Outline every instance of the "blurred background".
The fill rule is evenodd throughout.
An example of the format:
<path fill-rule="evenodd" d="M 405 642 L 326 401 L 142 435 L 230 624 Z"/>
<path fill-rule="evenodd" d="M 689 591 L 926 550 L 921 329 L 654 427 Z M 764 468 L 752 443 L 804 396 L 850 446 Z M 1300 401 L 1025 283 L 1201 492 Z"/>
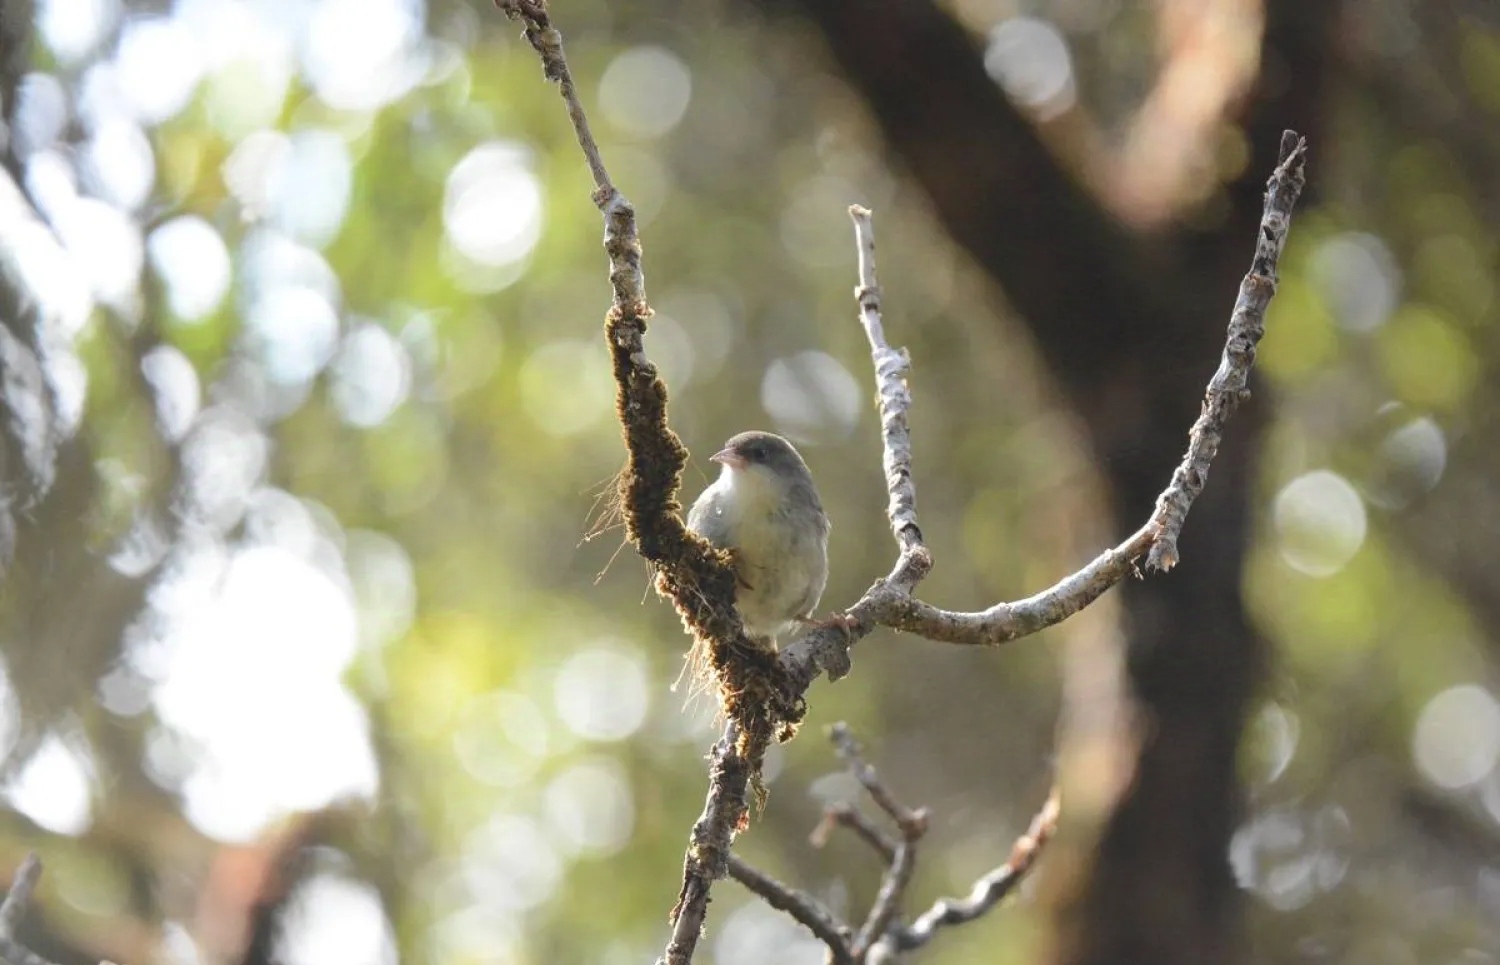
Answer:
<path fill-rule="evenodd" d="M 878 861 L 852 838 L 806 846 L 825 802 L 857 798 L 821 732 L 847 719 L 898 794 L 935 814 L 907 910 L 957 892 L 1004 858 L 1057 775 L 1065 788 L 1063 831 L 1018 899 L 913 956 L 927 963 L 1241 962 L 1488 963 L 1500 957 L 1500 580 L 1492 563 L 1499 527 L 1500 10 L 1480 0 L 918 0 L 570 1 L 553 10 L 612 173 L 640 214 L 654 319 L 647 344 L 673 389 L 671 421 L 694 452 L 685 499 L 712 478 L 704 457 L 744 427 L 776 428 L 802 445 L 835 523 L 828 607 L 845 606 L 891 563 L 867 353 L 854 316 L 851 201 L 875 209 L 889 337 L 912 350 L 919 508 L 938 564 L 923 597 L 969 609 L 1036 592 L 1139 525 L 1179 457 L 1253 246 L 1262 190 L 1283 127 L 1309 137 L 1311 181 L 1295 219 L 1250 404 L 1238 416 L 1185 531 L 1179 570 L 1126 587 L 1059 629 L 989 652 L 879 633 L 857 647 L 850 678 L 814 686 L 804 734 L 769 758 L 770 803 L 739 843 L 748 859 L 859 917 L 877 888 Z M 0 191 L 0 802 L 0 878 L 35 848 L 47 870 L 20 937 L 59 963 L 640 963 L 660 953 L 690 825 L 702 803 L 714 708 L 676 688 L 686 640 L 616 528 L 587 541 L 591 509 L 622 461 L 600 324 L 610 294 L 585 164 L 533 53 L 486 0 L 7 0 L 0 4 L 0 97 L 8 124 Z M 718 886 L 700 961 L 729 965 L 821 962 L 818 944 L 728 881 Z"/>

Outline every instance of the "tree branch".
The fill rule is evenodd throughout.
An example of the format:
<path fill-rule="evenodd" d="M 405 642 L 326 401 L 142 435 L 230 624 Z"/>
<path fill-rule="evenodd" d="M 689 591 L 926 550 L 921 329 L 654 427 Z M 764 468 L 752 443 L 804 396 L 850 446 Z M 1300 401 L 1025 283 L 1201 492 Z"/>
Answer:
<path fill-rule="evenodd" d="M 846 724 L 839 722 L 830 727 L 830 737 L 839 755 L 846 763 L 854 776 L 872 798 L 896 823 L 907 839 L 914 840 L 924 834 L 928 825 L 928 816 L 925 809 L 912 810 L 900 803 L 879 777 L 875 769 L 862 758 L 859 745 L 850 732 Z"/>
<path fill-rule="evenodd" d="M 773 908 L 786 912 L 806 927 L 829 947 L 829 960 L 836 965 L 854 965 L 848 943 L 850 929 L 820 902 L 811 896 L 790 887 L 751 866 L 738 857 L 731 854 L 728 866 L 730 876 L 763 899 Z"/>
<path fill-rule="evenodd" d="M 42 870 L 41 862 L 34 853 L 29 853 L 15 872 L 10 889 L 0 906 L 0 958 L 8 965 L 54 965 L 51 961 L 35 953 L 15 939 L 14 932 L 25 910 Z"/>
<path fill-rule="evenodd" d="M 1277 266 L 1287 238 L 1291 214 L 1304 183 L 1305 141 L 1292 131 L 1282 133 L 1278 164 L 1268 184 L 1252 267 L 1241 283 L 1220 365 L 1208 385 L 1201 414 L 1191 429 L 1189 449 L 1165 491 L 1159 499 L 1152 519 L 1159 525 L 1147 564 L 1153 569 L 1168 571 L 1178 562 L 1177 539 L 1192 503 L 1204 487 L 1211 459 L 1217 454 L 1225 424 L 1250 393 L 1247 381 L 1256 356 L 1256 347 L 1265 333 L 1265 313 L 1277 287 Z"/>
<path fill-rule="evenodd" d="M 809 837 L 810 843 L 819 848 L 824 846 L 835 825 L 846 827 L 865 842 L 880 855 L 886 864 L 895 862 L 898 842 L 873 823 L 855 805 L 840 803 L 827 805 L 824 811 L 824 817 Z"/>
<path fill-rule="evenodd" d="M 1136 562 L 1149 552 L 1149 566 L 1165 570 L 1177 562 L 1176 539 L 1217 451 L 1225 423 L 1241 400 L 1276 280 L 1276 268 L 1295 203 L 1304 183 L 1305 142 L 1290 130 L 1283 135 L 1280 161 L 1270 179 L 1254 262 L 1241 287 L 1220 369 L 1210 383 L 1202 414 L 1193 428 L 1187 453 L 1142 529 L 1040 595 L 973 613 L 943 611 L 912 596 L 933 563 L 917 521 L 909 425 L 908 355 L 887 345 L 883 328 L 871 213 L 861 206 L 850 207 L 859 251 L 859 284 L 855 292 L 876 375 L 890 526 L 898 547 L 897 562 L 837 621 L 802 638 L 777 656 L 749 643 L 734 606 L 735 581 L 729 558 L 686 529 L 677 497 L 687 452 L 666 422 L 666 387 L 644 352 L 643 339 L 649 315 L 633 208 L 610 182 L 565 60 L 560 34 L 551 26 L 543 0 L 495 0 L 508 17 L 521 20 L 550 80 L 557 82 L 595 182 L 594 199 L 604 216 L 613 298 L 605 327 L 617 389 L 617 409 L 629 458 L 619 486 L 628 539 L 656 570 L 656 591 L 672 600 L 692 636 L 706 647 L 729 724 L 713 751 L 709 791 L 685 856 L 683 883 L 670 918 L 675 928 L 663 960 L 670 965 L 690 963 L 702 930 L 712 883 L 729 871 L 734 834 L 747 823 L 747 793 L 771 737 L 789 738 L 805 712 L 804 693 L 821 671 L 836 679 L 850 670 L 848 648 L 880 624 L 953 643 L 992 644 L 1036 632 L 1077 612 L 1136 569 Z M 910 872 L 910 847 L 926 825 L 921 816 L 891 810 L 907 840 L 896 847 L 879 900 L 861 935 L 873 942 L 886 928 Z"/>
<path fill-rule="evenodd" d="M 965 899 L 941 898 L 909 926 L 896 931 L 891 939 L 898 950 L 910 950 L 926 944 L 941 927 L 967 923 L 985 914 L 1016 887 L 1033 866 L 1040 853 L 1055 832 L 1060 814 L 1060 793 L 1055 786 L 1041 809 L 1033 819 L 1026 833 L 1015 842 L 1007 862 L 979 879 Z"/>
<path fill-rule="evenodd" d="M 999 903 L 1025 877 L 1055 830 L 1060 812 L 1060 794 L 1055 787 L 1026 832 L 1014 844 L 1007 862 L 979 879 L 966 899 L 940 899 L 909 926 L 900 923 L 900 904 L 913 878 L 919 842 L 929 828 L 926 808 L 911 809 L 901 803 L 864 759 L 846 725 L 839 723 L 830 728 L 830 739 L 866 792 L 901 827 L 902 839 L 891 844 L 892 854 L 876 898 L 858 934 L 851 939 L 847 928 L 817 901 L 773 879 L 735 857 L 730 858 L 730 873 L 776 908 L 789 912 L 829 946 L 831 961 L 861 965 L 890 962 L 900 953 L 926 944 L 940 927 L 962 924 L 977 919 Z M 834 810 L 830 808 L 818 830 L 825 828 Z M 851 804 L 842 813 L 859 814 Z M 862 829 L 859 836 L 870 840 Z"/>
<path fill-rule="evenodd" d="M 1124 541 L 1039 594 L 1016 602 L 1001 602 L 979 612 L 947 611 L 915 598 L 912 591 L 933 563 L 916 524 L 905 411 L 911 400 L 905 384 L 906 356 L 886 346 L 879 320 L 878 288 L 873 285 L 873 247 L 868 210 L 851 208 L 861 254 L 861 284 L 856 293 L 875 362 L 881 403 L 890 521 L 901 551 L 891 575 L 874 583 L 848 612 L 842 625 L 816 630 L 788 648 L 782 659 L 794 680 L 809 681 L 824 669 L 835 679 L 849 670 L 848 648 L 880 624 L 935 640 L 968 645 L 994 645 L 1035 633 L 1075 614 L 1134 571 L 1143 555 L 1152 569 L 1169 569 L 1178 559 L 1176 543 L 1190 506 L 1205 484 L 1210 461 L 1216 455 L 1226 423 L 1248 392 L 1247 383 L 1257 344 L 1264 332 L 1264 314 L 1277 285 L 1277 266 L 1288 233 L 1291 213 L 1305 183 L 1306 143 L 1291 130 L 1282 136 L 1280 159 L 1269 180 L 1252 265 L 1241 284 L 1220 366 L 1208 384 L 1201 415 L 1191 430 L 1187 452 L 1145 524 Z"/>
<path fill-rule="evenodd" d="M 545 76 L 557 84 L 595 184 L 593 199 L 603 214 L 613 299 L 604 325 L 616 387 L 616 408 L 627 452 L 627 465 L 620 475 L 619 496 L 628 539 L 654 569 L 656 592 L 672 601 L 690 634 L 704 649 L 718 685 L 720 703 L 728 722 L 723 736 L 713 747 L 709 789 L 703 810 L 691 833 L 678 900 L 669 917 L 674 931 L 663 958 L 670 965 L 685 965 L 691 960 L 703 926 L 712 882 L 725 876 L 733 836 L 747 821 L 748 784 L 758 776 L 765 749 L 774 737 L 788 738 L 804 713 L 799 696 L 783 700 L 789 691 L 774 655 L 747 638 L 734 603 L 736 585 L 730 557 L 687 529 L 677 497 L 688 452 L 667 423 L 667 389 L 642 344 L 651 312 L 646 298 L 641 249 L 633 205 L 612 185 L 589 126 L 563 51 L 561 35 L 551 24 L 544 0 L 495 0 L 502 12 L 525 25 L 525 37 L 541 58 Z"/>

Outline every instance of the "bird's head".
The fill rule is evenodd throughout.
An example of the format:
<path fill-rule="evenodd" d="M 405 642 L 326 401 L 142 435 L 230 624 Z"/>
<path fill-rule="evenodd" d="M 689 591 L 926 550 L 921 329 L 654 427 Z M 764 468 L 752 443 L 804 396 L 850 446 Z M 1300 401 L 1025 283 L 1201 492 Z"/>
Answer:
<path fill-rule="evenodd" d="M 724 467 L 724 473 L 737 485 L 743 484 L 777 490 L 783 490 L 798 486 L 812 487 L 812 477 L 805 462 L 789 441 L 775 434 L 762 431 L 749 431 L 737 435 L 728 440 L 724 448 L 709 458 Z"/>

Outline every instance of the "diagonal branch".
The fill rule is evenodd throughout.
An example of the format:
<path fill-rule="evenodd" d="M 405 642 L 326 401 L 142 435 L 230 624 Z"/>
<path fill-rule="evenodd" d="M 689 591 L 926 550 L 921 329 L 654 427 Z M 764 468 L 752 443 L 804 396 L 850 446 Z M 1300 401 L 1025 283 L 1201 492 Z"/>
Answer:
<path fill-rule="evenodd" d="M 902 924 L 899 907 L 913 879 L 919 842 L 929 828 L 926 808 L 910 809 L 901 803 L 862 756 L 846 725 L 839 723 L 830 728 L 831 741 L 867 794 L 901 826 L 902 840 L 891 843 L 892 855 L 869 913 L 855 937 L 821 903 L 757 870 L 736 857 L 730 857 L 730 873 L 774 907 L 788 912 L 829 946 L 830 961 L 855 965 L 877 965 L 894 961 L 899 953 L 925 945 L 941 927 L 960 925 L 981 917 L 1010 893 L 1029 872 L 1056 829 L 1060 811 L 1060 793 L 1055 786 L 1027 830 L 1013 845 L 1006 863 L 978 879 L 966 899 L 941 898 L 909 925 Z M 830 809 L 815 835 L 827 828 Z M 851 805 L 846 812 L 859 814 Z"/>
<path fill-rule="evenodd" d="M 897 950 L 906 951 L 925 945 L 941 927 L 963 924 L 982 916 L 1014 889 L 1030 870 L 1042 850 L 1055 832 L 1060 812 L 1060 793 L 1054 788 L 1024 834 L 1014 843 L 1010 857 L 1004 864 L 979 879 L 965 899 L 940 899 L 910 925 L 895 932 L 891 938 Z"/>
<path fill-rule="evenodd" d="M 879 854 L 887 865 L 895 861 L 898 842 L 871 821 L 853 804 L 835 803 L 825 807 L 823 819 L 808 838 L 813 847 L 821 848 L 825 845 L 835 825 L 847 828 Z"/>
<path fill-rule="evenodd" d="M 682 888 L 670 918 L 675 928 L 663 960 L 670 965 L 690 963 L 703 927 L 712 883 L 729 872 L 734 836 L 746 822 L 748 793 L 770 739 L 790 737 L 805 712 L 804 693 L 821 672 L 836 680 L 850 670 L 849 648 L 880 624 L 938 640 L 966 644 L 994 644 L 1036 632 L 1080 610 L 1133 572 L 1144 556 L 1152 569 L 1168 569 L 1177 562 L 1176 540 L 1194 499 L 1201 491 L 1227 421 L 1244 396 L 1293 208 L 1304 184 L 1305 142 L 1290 130 L 1283 135 L 1279 162 L 1270 179 L 1252 267 L 1241 286 L 1220 368 L 1208 387 L 1202 414 L 1191 431 L 1188 451 L 1146 523 L 1130 537 L 1039 595 L 972 613 L 941 610 L 912 595 L 934 562 L 917 522 L 909 425 L 908 355 L 886 343 L 875 264 L 872 216 L 866 208 L 851 207 L 859 253 L 858 314 L 871 348 L 881 417 L 882 460 L 889 498 L 887 516 L 899 550 L 895 566 L 837 620 L 809 634 L 774 656 L 747 640 L 734 605 L 735 582 L 729 558 L 686 529 L 677 498 L 687 452 L 666 421 L 667 388 L 643 350 L 643 338 L 649 317 L 634 210 L 609 180 L 543 0 L 495 0 L 507 16 L 525 23 L 525 36 L 541 57 L 546 76 L 558 84 L 595 183 L 594 200 L 603 213 L 613 299 L 605 327 L 617 391 L 617 410 L 629 458 L 619 489 L 628 538 L 655 570 L 657 592 L 671 599 L 690 633 L 707 651 L 729 724 L 713 750 L 709 791 L 685 856 Z M 894 812 L 907 840 L 895 850 L 886 883 L 910 869 L 903 855 L 919 832 L 917 820 Z M 892 916 L 902 885 L 872 911 L 868 939 L 877 939 Z"/>
<path fill-rule="evenodd" d="M 1041 593 L 1016 602 L 1002 602 L 977 612 L 947 611 L 913 597 L 914 588 L 933 563 L 916 527 L 904 406 L 909 405 L 904 366 L 881 365 L 882 359 L 905 358 L 885 345 L 879 324 L 866 323 L 879 378 L 892 527 L 901 550 L 891 575 L 876 581 L 848 612 L 839 626 L 816 630 L 788 648 L 782 659 L 791 677 L 804 687 L 823 670 L 836 680 L 849 670 L 848 648 L 880 624 L 935 640 L 968 645 L 994 645 L 1035 633 L 1076 613 L 1138 569 L 1142 557 L 1152 569 L 1168 569 L 1178 561 L 1176 542 L 1194 498 L 1201 492 L 1227 422 L 1247 394 L 1248 377 L 1264 327 L 1265 312 L 1276 289 L 1278 262 L 1288 234 L 1291 214 L 1305 182 L 1306 143 L 1289 130 L 1282 137 L 1280 159 L 1269 180 L 1251 268 L 1241 283 L 1220 365 L 1208 385 L 1201 415 L 1191 430 L 1187 452 L 1145 524 L 1129 537 Z M 864 277 L 866 259 L 874 257 L 867 210 L 851 209 L 860 243 L 862 280 L 859 292 L 862 321 L 878 311 L 878 297 L 870 297 L 874 273 Z"/>
<path fill-rule="evenodd" d="M 713 746 L 709 791 L 686 850 L 680 896 L 669 917 L 674 929 L 663 959 L 670 965 L 685 965 L 692 959 L 705 920 L 712 883 L 726 875 L 732 838 L 748 819 L 748 788 L 759 773 L 763 755 L 773 736 L 788 737 L 803 713 L 799 696 L 783 704 L 781 697 L 787 690 L 774 656 L 748 640 L 734 605 L 735 579 L 729 556 L 686 529 L 677 497 L 688 452 L 667 423 L 667 387 L 643 349 L 650 309 L 646 296 L 635 210 L 611 182 L 586 117 L 563 50 L 561 33 L 552 25 L 544 0 L 495 0 L 506 16 L 524 23 L 524 35 L 541 59 L 545 76 L 557 84 L 595 184 L 593 199 L 603 215 L 613 297 L 604 327 L 616 388 L 616 408 L 627 452 L 627 464 L 620 477 L 619 496 L 628 539 L 655 570 L 657 592 L 671 600 L 691 635 L 703 646 L 719 686 L 720 703 L 728 722 L 723 737 Z"/>
<path fill-rule="evenodd" d="M 881 809 L 885 811 L 896 823 L 908 840 L 919 838 L 928 828 L 928 815 L 924 809 L 913 810 L 900 803 L 880 779 L 875 769 L 862 758 L 860 748 L 846 724 L 839 722 L 830 727 L 830 739 L 856 779 Z"/>
<path fill-rule="evenodd" d="M 1209 466 L 1220 445 L 1225 424 L 1250 393 L 1248 383 L 1258 344 L 1265 332 L 1265 314 L 1277 285 L 1277 266 L 1289 232 L 1291 214 L 1303 185 L 1304 141 L 1293 131 L 1282 132 L 1279 163 L 1269 182 L 1252 265 L 1241 284 L 1231 318 L 1220 365 L 1208 385 L 1200 415 L 1191 428 L 1189 450 L 1156 505 L 1152 520 L 1158 526 L 1147 564 L 1152 570 L 1170 570 L 1178 560 L 1176 543 L 1190 507 L 1206 483 Z"/>
<path fill-rule="evenodd" d="M 51 961 L 35 953 L 15 939 L 14 932 L 25 910 L 42 870 L 41 863 L 35 853 L 29 853 L 15 872 L 10 889 L 0 906 L 0 958 L 8 965 L 54 965 Z"/>
<path fill-rule="evenodd" d="M 848 941 L 850 929 L 820 902 L 809 895 L 792 888 L 763 873 L 736 856 L 730 855 L 728 867 L 730 876 L 766 901 L 771 907 L 786 912 L 803 925 L 828 946 L 830 962 L 834 965 L 853 965 L 854 959 L 850 952 Z"/>

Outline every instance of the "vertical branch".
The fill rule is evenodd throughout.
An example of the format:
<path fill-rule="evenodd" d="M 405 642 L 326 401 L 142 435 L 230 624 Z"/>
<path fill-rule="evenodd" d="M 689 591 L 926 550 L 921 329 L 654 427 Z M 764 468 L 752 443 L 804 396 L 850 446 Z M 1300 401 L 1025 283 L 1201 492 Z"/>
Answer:
<path fill-rule="evenodd" d="M 1265 332 L 1265 313 L 1278 285 L 1277 266 L 1288 235 L 1292 211 L 1305 183 L 1306 141 L 1291 130 L 1282 133 L 1278 163 L 1269 179 L 1251 268 L 1242 281 L 1232 314 L 1220 363 L 1206 390 L 1201 413 L 1191 428 L 1189 446 L 1168 487 L 1158 499 L 1154 516 L 1157 528 L 1147 563 L 1152 570 L 1170 570 L 1178 561 L 1177 540 L 1191 505 L 1205 486 L 1210 464 L 1218 451 L 1225 424 L 1250 393 L 1248 383 L 1258 344 Z"/>
<path fill-rule="evenodd" d="M 618 490 L 627 537 L 654 569 L 656 591 L 671 600 L 690 634 L 705 647 L 729 724 L 712 751 L 708 794 L 686 850 L 681 890 L 669 917 L 674 929 L 664 957 L 670 965 L 690 963 L 703 928 L 712 884 L 726 875 L 732 839 L 748 818 L 748 790 L 773 735 L 786 735 L 802 715 L 800 699 L 782 700 L 781 668 L 770 655 L 756 649 L 745 636 L 735 605 L 735 579 L 729 556 L 689 531 L 683 522 L 678 495 L 688 452 L 667 422 L 667 387 L 644 350 L 644 335 L 652 312 L 646 298 L 641 246 L 633 207 L 611 182 L 589 125 L 565 56 L 560 32 L 551 24 L 544 0 L 495 0 L 506 16 L 524 23 L 524 35 L 542 61 L 545 76 L 557 84 L 595 184 L 593 199 L 603 214 L 612 303 L 604 324 L 616 390 L 616 408 L 628 457 Z"/>
<path fill-rule="evenodd" d="M 47 959 L 35 953 L 15 939 L 14 933 L 42 871 L 41 862 L 34 853 L 29 853 L 15 872 L 10 889 L 0 906 L 0 958 L 8 965 L 55 965 Z"/>
<path fill-rule="evenodd" d="M 889 495 L 887 514 L 894 535 L 903 554 L 919 555 L 930 566 L 917 522 L 915 486 L 911 471 L 912 455 L 908 415 L 912 401 L 906 380 L 910 369 L 910 358 L 905 349 L 893 349 L 886 343 L 881 316 L 881 295 L 876 274 L 874 232 L 871 210 L 854 204 L 848 209 L 855 228 L 858 257 L 859 286 L 855 290 L 861 322 L 870 346 L 876 377 L 883 446 L 882 462 Z"/>
<path fill-rule="evenodd" d="M 35 853 L 28 853 L 16 871 L 9 891 L 0 905 L 0 934 L 7 936 L 13 935 L 33 892 L 42 870 L 40 861 Z"/>

